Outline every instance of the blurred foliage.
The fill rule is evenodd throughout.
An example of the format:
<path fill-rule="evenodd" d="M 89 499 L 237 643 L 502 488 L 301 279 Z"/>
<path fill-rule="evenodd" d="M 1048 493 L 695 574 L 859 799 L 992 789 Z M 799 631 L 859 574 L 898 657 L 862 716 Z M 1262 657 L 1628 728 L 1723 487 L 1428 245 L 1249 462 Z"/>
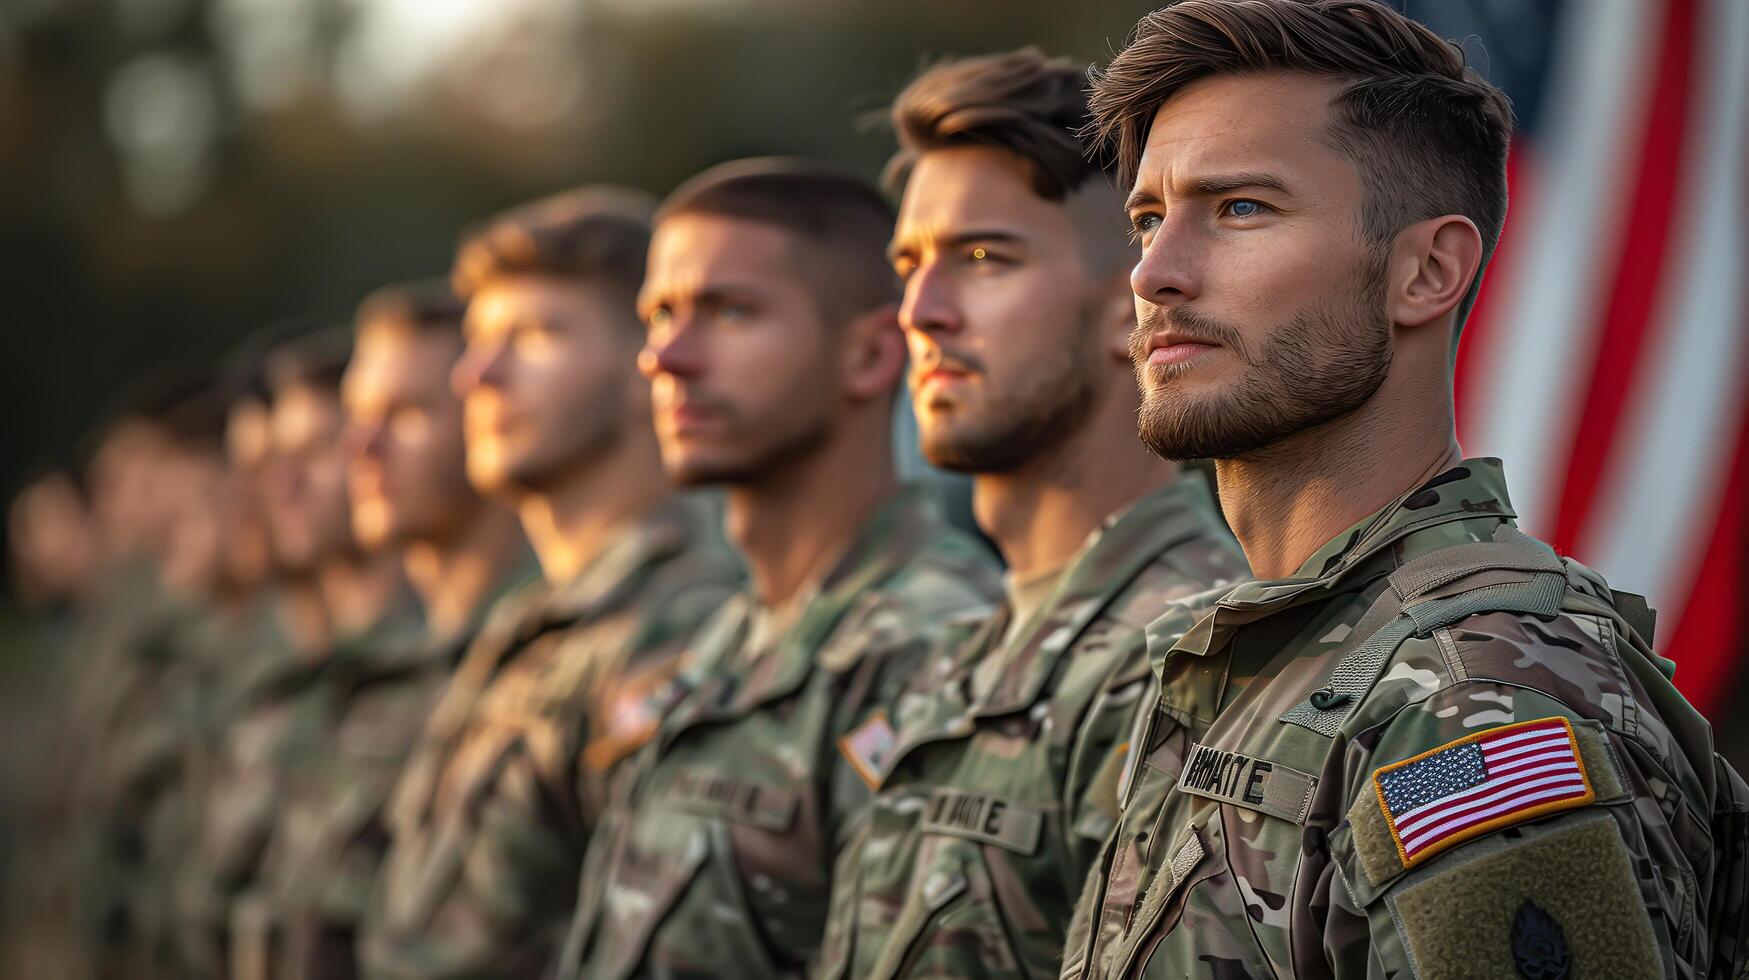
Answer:
<path fill-rule="evenodd" d="M 804 154 L 875 174 L 891 140 L 867 121 L 927 59 L 1031 43 L 1088 60 L 1108 55 L 1150 3 L 1090 0 L 1069 10 L 1058 2 L 738 2 L 722 0 L 9 0 L 0 5 L 0 261 L 5 309 L 0 355 L 11 380 L 0 390 L 5 488 L 40 461 L 62 459 L 110 394 L 155 364 L 214 359 L 253 329 L 295 313 L 344 319 L 362 293 L 386 281 L 445 270 L 456 235 L 470 222 L 516 201 L 586 181 L 624 181 L 659 193 L 706 164 L 747 154 Z"/>

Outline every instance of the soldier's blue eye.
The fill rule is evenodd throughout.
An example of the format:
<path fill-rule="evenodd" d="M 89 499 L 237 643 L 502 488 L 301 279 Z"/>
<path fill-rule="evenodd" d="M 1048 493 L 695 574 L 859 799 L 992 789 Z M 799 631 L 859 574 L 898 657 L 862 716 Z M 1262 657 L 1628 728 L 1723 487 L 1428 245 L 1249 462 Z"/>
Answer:
<path fill-rule="evenodd" d="M 1263 207 L 1259 202 L 1248 200 L 1237 200 L 1229 203 L 1228 212 L 1233 216 L 1239 218 L 1246 218 L 1258 216 L 1262 213 Z"/>

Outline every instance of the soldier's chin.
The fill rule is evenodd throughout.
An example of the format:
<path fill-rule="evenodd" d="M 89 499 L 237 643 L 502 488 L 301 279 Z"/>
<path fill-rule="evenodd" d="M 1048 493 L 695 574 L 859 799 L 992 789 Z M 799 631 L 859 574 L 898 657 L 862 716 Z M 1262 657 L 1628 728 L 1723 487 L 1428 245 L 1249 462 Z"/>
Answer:
<path fill-rule="evenodd" d="M 758 468 L 746 465 L 739 461 L 695 456 L 688 456 L 664 460 L 664 468 L 672 482 L 678 487 L 691 488 L 731 485 L 753 482 L 759 472 Z"/>

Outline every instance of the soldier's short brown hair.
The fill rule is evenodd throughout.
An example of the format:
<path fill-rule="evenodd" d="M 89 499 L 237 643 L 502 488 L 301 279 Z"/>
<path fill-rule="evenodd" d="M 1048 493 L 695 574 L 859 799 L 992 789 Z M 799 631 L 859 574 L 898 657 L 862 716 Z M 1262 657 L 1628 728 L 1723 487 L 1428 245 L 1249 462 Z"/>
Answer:
<path fill-rule="evenodd" d="M 756 158 L 720 164 L 694 176 L 677 188 L 658 208 L 656 225 L 682 214 L 706 214 L 772 225 L 802 239 L 810 246 L 803 253 L 813 273 L 814 292 L 822 312 L 834 324 L 898 300 L 899 284 L 885 253 L 895 221 L 892 206 L 874 185 L 863 179 L 811 162 L 787 158 Z"/>
<path fill-rule="evenodd" d="M 641 192 L 621 187 L 600 185 L 581 188 L 523 205 L 498 215 L 462 239 L 450 280 L 457 294 L 466 299 L 489 277 L 518 274 L 535 274 L 580 279 L 603 285 L 631 301 L 642 285 L 655 199 Z"/>
<path fill-rule="evenodd" d="M 360 303 L 355 318 L 356 329 L 361 332 L 373 325 L 391 323 L 411 328 L 416 331 L 459 335 L 466 305 L 456 294 L 450 283 L 443 279 L 426 279 L 391 284 L 373 291 Z"/>
<path fill-rule="evenodd" d="M 1103 69 L 1093 73 L 1091 134 L 1113 152 L 1124 184 L 1133 182 L 1152 119 L 1161 105 L 1189 84 L 1213 76 L 1302 71 L 1340 81 L 1327 142 L 1355 162 L 1364 185 L 1363 230 L 1372 243 L 1388 242 L 1407 224 L 1446 214 L 1465 215 L 1476 224 L 1483 238 L 1485 265 L 1498 240 L 1508 207 L 1505 168 L 1513 115 L 1506 96 L 1467 65 L 1461 48 L 1418 23 L 1373 0 L 1182 0 L 1143 17 L 1123 50 Z M 1459 322 L 1472 302 L 1481 279 L 1479 273 L 1460 311 Z"/>
<path fill-rule="evenodd" d="M 264 353 L 263 366 L 266 386 L 275 398 L 290 387 L 303 386 L 337 394 L 353 348 L 352 331 L 343 325 L 316 328 L 280 341 Z"/>
<path fill-rule="evenodd" d="M 900 148 L 886 166 L 884 180 L 891 189 L 901 189 L 920 155 L 930 150 L 962 145 L 988 145 L 1008 150 L 1028 163 L 1036 192 L 1048 200 L 1061 201 L 1105 168 L 1086 152 L 1079 133 L 1090 123 L 1085 67 L 1069 59 L 1049 57 L 1031 45 L 1015 51 L 943 62 L 925 71 L 902 90 L 889 111 Z"/>

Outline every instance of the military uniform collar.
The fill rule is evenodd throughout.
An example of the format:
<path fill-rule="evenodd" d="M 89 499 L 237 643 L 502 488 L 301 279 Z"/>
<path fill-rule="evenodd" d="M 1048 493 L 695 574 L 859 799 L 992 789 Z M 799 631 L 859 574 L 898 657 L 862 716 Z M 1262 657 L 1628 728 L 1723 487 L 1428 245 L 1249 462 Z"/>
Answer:
<path fill-rule="evenodd" d="M 1054 672 L 1061 655 L 1124 587 L 1165 551 L 1219 524 L 1212 493 L 1203 475 L 1187 472 L 1165 487 L 1143 497 L 1107 517 L 1090 536 L 1063 573 L 1057 587 L 1025 633 L 1010 637 L 999 656 L 982 655 L 1004 635 L 1010 611 L 1005 607 L 980 630 L 971 644 L 978 655 L 971 686 L 973 713 L 982 716 L 1010 713 L 1032 705 Z"/>
<path fill-rule="evenodd" d="M 764 651 L 753 651 L 743 670 L 728 671 L 725 661 L 743 650 L 756 600 L 744 594 L 722 615 L 733 618 L 714 632 L 716 651 L 701 651 L 700 668 L 715 666 L 707 683 L 719 686 L 705 701 L 727 715 L 737 715 L 796 691 L 817 664 L 833 670 L 847 670 L 862 651 L 858 649 L 836 649 L 855 638 L 834 636 L 837 627 L 858 600 L 866 600 L 880 584 L 907 564 L 925 547 L 942 524 L 923 488 L 914 486 L 903 489 L 888 498 L 862 528 L 853 544 L 803 599 L 791 625 Z"/>
<path fill-rule="evenodd" d="M 635 585 L 636 572 L 683 551 L 692 536 L 698 518 L 687 501 L 676 497 L 625 523 L 614 531 L 600 550 L 572 580 L 554 587 L 539 605 L 535 614 L 540 622 L 531 625 L 537 629 L 565 622 L 591 618 L 602 610 L 617 605 Z"/>
<path fill-rule="evenodd" d="M 1283 579 L 1247 581 L 1232 588 L 1207 615 L 1198 620 L 1168 651 L 1205 655 L 1217 649 L 1231 627 L 1325 595 L 1385 550 L 1401 543 L 1405 558 L 1415 556 L 1417 534 L 1440 525 L 1480 518 L 1511 521 L 1516 517 L 1508 499 L 1501 460 L 1494 458 L 1469 458 L 1397 498 L 1393 502 L 1333 538 L 1308 558 L 1295 576 Z M 1175 634 L 1178 615 L 1171 610 L 1148 629 L 1152 641 L 1162 643 Z M 1446 542 L 1433 540 L 1428 547 L 1436 547 Z"/>

